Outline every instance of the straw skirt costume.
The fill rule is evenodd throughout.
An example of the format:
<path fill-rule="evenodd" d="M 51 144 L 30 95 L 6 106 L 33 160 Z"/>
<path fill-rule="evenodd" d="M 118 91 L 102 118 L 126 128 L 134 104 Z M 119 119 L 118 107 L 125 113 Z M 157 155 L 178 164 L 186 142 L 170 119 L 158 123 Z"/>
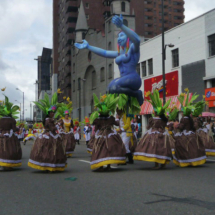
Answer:
<path fill-rule="evenodd" d="M 201 125 L 200 119 L 196 118 L 194 120 L 194 125 L 196 129 L 196 133 L 198 137 L 203 143 L 205 147 L 206 156 L 215 156 L 215 145 L 212 132 L 209 126 L 205 127 L 207 128 L 202 128 Z"/>
<path fill-rule="evenodd" d="M 114 164 L 122 164 L 126 163 L 126 152 L 125 147 L 120 136 L 116 131 L 112 130 L 113 125 L 117 125 L 117 124 L 114 117 L 110 116 L 111 117 L 100 117 L 94 120 L 93 124 L 99 128 L 96 133 L 95 136 L 95 141 L 93 144 L 93 149 L 91 159 L 91 169 L 94 170 L 105 165 Z"/>
<path fill-rule="evenodd" d="M 171 149 L 170 140 L 168 131 L 165 130 L 166 122 L 162 120 L 162 119 L 158 117 L 154 117 L 153 119 L 151 118 L 149 122 L 149 124 L 147 128 L 149 129 L 141 139 L 137 146 L 133 155 L 134 155 L 133 159 L 136 160 L 146 161 L 151 162 L 156 162 L 162 164 L 166 164 L 170 162 L 172 158 L 172 154 Z"/>
<path fill-rule="evenodd" d="M 0 131 L 1 129 L 0 138 L 0 166 L 5 167 L 18 167 L 22 165 L 21 158 L 22 160 L 22 151 L 20 143 L 16 134 L 15 135 L 16 129 L 16 122 L 14 118 L 8 117 L 2 117 L 0 120 Z"/>
<path fill-rule="evenodd" d="M 54 119 L 50 118 L 47 118 L 45 122 L 45 132 L 38 137 L 35 142 L 32 148 L 28 165 L 32 168 L 40 170 L 57 171 L 64 171 L 64 170 L 66 166 L 66 162 L 67 158 L 66 157 L 65 148 L 63 145 L 62 140 L 59 134 L 56 133 L 57 128 L 56 128 L 54 123 Z"/>
<path fill-rule="evenodd" d="M 206 158 L 205 149 L 204 145 L 202 141 L 192 129 L 191 131 L 191 124 L 190 120 L 193 120 L 187 117 L 183 117 L 180 122 L 178 128 L 179 128 L 181 132 L 179 132 L 174 135 L 175 141 L 175 151 L 174 160 L 173 162 L 177 165 L 181 167 L 194 166 L 202 165 L 206 162 Z"/>

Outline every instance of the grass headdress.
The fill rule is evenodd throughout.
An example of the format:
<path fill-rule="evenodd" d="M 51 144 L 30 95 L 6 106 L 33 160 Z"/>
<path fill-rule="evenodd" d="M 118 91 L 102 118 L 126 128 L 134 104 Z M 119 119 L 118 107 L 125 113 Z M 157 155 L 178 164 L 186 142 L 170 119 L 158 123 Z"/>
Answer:
<path fill-rule="evenodd" d="M 72 106 L 72 101 L 68 101 L 67 105 L 66 103 L 61 103 L 61 105 L 58 109 L 56 115 L 55 113 L 55 118 L 59 117 L 57 116 L 64 117 L 66 116 L 64 115 L 68 115 L 70 116 L 73 109 Z"/>
<path fill-rule="evenodd" d="M 178 111 L 177 107 L 172 107 L 174 108 L 168 108 L 165 110 L 165 114 L 169 119 L 169 121 L 175 121 L 175 120 L 177 117 L 179 109 Z"/>
<path fill-rule="evenodd" d="M 158 90 L 154 90 L 153 93 L 152 95 L 152 93 L 148 93 L 148 94 L 150 98 L 150 100 L 146 100 L 152 104 L 154 111 L 158 114 L 156 115 L 161 115 L 165 113 L 165 111 L 168 107 L 171 101 L 171 99 L 168 100 L 165 104 L 165 105 L 162 104 L 162 100 L 160 99 Z"/>
<path fill-rule="evenodd" d="M 192 95 L 192 96 L 190 100 L 189 102 L 189 91 L 187 87 L 185 90 L 186 93 L 181 93 L 179 97 L 178 95 L 178 99 L 181 104 L 181 111 L 183 111 L 183 115 L 186 116 L 190 116 L 191 113 L 195 108 L 193 104 L 193 100 L 194 102 L 198 97 L 199 95 L 196 94 Z"/>
<path fill-rule="evenodd" d="M 57 93 L 54 93 L 52 97 L 51 102 L 49 101 L 49 97 L 47 93 L 45 93 L 44 98 L 45 99 L 40 99 L 39 102 L 34 102 L 38 107 L 39 108 L 42 110 L 45 115 L 49 115 L 47 114 L 51 111 L 55 113 L 57 111 L 58 107 L 59 107 L 62 105 L 57 102 L 58 98 Z"/>
<path fill-rule="evenodd" d="M 19 114 L 18 109 L 19 111 L 19 106 L 15 105 L 12 104 L 14 103 L 9 102 L 9 100 L 7 96 L 5 96 L 5 99 L 4 104 L 3 102 L 0 106 L 0 118 L 3 117 L 7 116 L 8 117 L 14 117 L 12 118 L 16 119 L 19 118 L 15 115 Z"/>
<path fill-rule="evenodd" d="M 94 100 L 94 106 L 97 110 L 92 113 L 90 117 L 90 123 L 92 124 L 95 119 L 99 117 L 99 115 L 106 116 L 107 116 L 111 113 L 115 113 L 117 102 L 118 104 L 119 97 L 115 94 L 109 94 L 101 96 L 100 97 L 100 101 L 94 92 L 93 96 Z"/>

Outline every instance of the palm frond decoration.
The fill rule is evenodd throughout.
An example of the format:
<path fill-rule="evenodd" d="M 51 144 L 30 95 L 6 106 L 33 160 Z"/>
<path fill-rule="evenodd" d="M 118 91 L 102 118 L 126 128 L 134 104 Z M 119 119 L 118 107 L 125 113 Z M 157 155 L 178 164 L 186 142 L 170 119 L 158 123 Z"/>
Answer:
<path fill-rule="evenodd" d="M 49 111 L 51 111 L 56 112 L 57 110 L 61 105 L 61 104 L 57 102 L 58 98 L 57 93 L 54 93 L 52 97 L 51 102 L 49 101 L 49 97 L 47 93 L 44 94 L 44 99 L 40 99 L 39 102 L 37 102 L 35 101 L 34 103 L 38 108 L 42 110 L 45 115 L 47 115 Z"/>
<path fill-rule="evenodd" d="M 187 87 L 185 90 L 186 93 L 182 93 L 177 97 L 181 105 L 181 111 L 183 111 L 183 115 L 185 116 L 189 116 L 191 113 L 195 108 L 193 104 L 193 102 L 200 96 L 195 93 L 196 94 L 192 95 L 190 101 L 189 100 L 189 90 Z"/>
<path fill-rule="evenodd" d="M 12 104 L 14 103 L 9 102 L 9 98 L 5 95 L 4 94 L 5 98 L 5 102 L 4 103 L 0 105 L 0 118 L 6 116 L 12 117 L 16 119 L 19 118 L 15 115 L 19 114 L 18 109 L 19 111 L 19 106 Z"/>
<path fill-rule="evenodd" d="M 155 112 L 159 115 L 161 115 L 165 113 L 165 111 L 169 106 L 171 102 L 171 99 L 168 100 L 165 104 L 166 105 L 162 105 L 162 100 L 160 98 L 158 90 L 154 90 L 153 93 L 149 93 L 150 100 L 146 100 L 151 103 Z"/>

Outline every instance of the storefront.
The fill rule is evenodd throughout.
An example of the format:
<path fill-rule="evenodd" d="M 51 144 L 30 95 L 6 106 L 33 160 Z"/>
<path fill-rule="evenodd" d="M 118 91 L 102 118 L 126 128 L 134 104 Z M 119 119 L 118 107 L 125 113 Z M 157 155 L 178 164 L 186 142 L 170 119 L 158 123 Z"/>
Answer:
<path fill-rule="evenodd" d="M 145 132 L 147 127 L 148 121 L 151 116 L 152 112 L 153 114 L 153 109 L 152 105 L 148 102 L 145 100 L 150 98 L 145 96 L 148 91 L 152 92 L 157 89 L 158 91 L 159 89 L 160 97 L 161 98 L 163 98 L 163 76 L 161 75 L 155 77 L 147 79 L 144 80 L 144 102 L 142 106 L 141 107 L 141 111 L 140 115 L 142 115 L 142 132 Z M 178 87 L 179 87 L 178 72 L 179 71 L 176 71 L 168 73 L 165 75 L 166 89 L 166 100 L 167 102 L 170 98 L 171 100 L 170 107 L 172 107 L 176 105 L 179 109 L 180 108 L 180 104 L 177 98 L 179 90 Z"/>
<path fill-rule="evenodd" d="M 215 88 L 207 88 L 209 89 L 205 89 L 205 100 L 209 102 L 209 111 L 213 113 L 215 113 Z"/>

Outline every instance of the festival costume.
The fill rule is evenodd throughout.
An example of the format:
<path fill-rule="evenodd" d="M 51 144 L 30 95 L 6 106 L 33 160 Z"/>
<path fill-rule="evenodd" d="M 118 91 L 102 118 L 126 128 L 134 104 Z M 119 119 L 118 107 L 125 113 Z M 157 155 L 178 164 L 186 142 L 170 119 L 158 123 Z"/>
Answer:
<path fill-rule="evenodd" d="M 197 99 L 198 95 L 193 94 L 195 95 L 192 96 L 190 101 L 188 101 L 189 95 L 189 90 L 187 90 L 187 96 L 185 100 L 185 94 L 181 94 L 178 98 L 181 104 L 181 109 L 183 112 L 184 117 L 182 117 L 178 126 L 179 132 L 175 134 L 174 133 L 175 143 L 175 153 L 173 157 L 174 158 L 173 162 L 178 166 L 183 167 L 192 166 L 196 166 L 204 164 L 206 161 L 205 147 L 201 139 L 199 139 L 197 134 L 195 132 L 194 127 L 192 127 L 193 121 L 191 117 L 190 116 L 191 112 L 196 108 L 192 105 L 193 101 Z"/>
<path fill-rule="evenodd" d="M 168 116 L 168 122 L 166 128 L 168 131 L 169 132 L 172 150 L 172 154 L 175 154 L 175 144 L 174 133 L 177 133 L 177 129 L 174 128 L 174 122 L 178 114 L 178 110 L 176 106 L 172 108 L 168 108 L 165 110 L 165 114 L 167 118 Z"/>
<path fill-rule="evenodd" d="M 167 132 L 165 128 L 166 126 L 166 121 L 162 120 L 159 116 L 164 114 L 165 110 L 169 105 L 171 101 L 172 100 L 168 100 L 168 102 L 163 106 L 162 107 L 162 102 L 160 98 L 159 97 L 159 93 L 156 89 L 153 93 L 149 95 L 151 100 L 149 101 L 153 106 L 155 112 L 157 113 L 158 117 L 154 117 L 149 120 L 148 130 L 146 132 L 139 142 L 137 146 L 133 155 L 134 155 L 134 160 L 136 160 L 152 162 L 163 164 L 167 164 L 171 161 L 172 157 L 170 138 L 168 131 Z"/>
<path fill-rule="evenodd" d="M 66 166 L 66 162 L 67 158 L 66 157 L 65 148 L 62 143 L 62 139 L 59 134 L 56 133 L 57 128 L 56 127 L 53 118 L 46 118 L 44 128 L 45 128 L 45 132 L 37 137 L 31 151 L 28 166 L 35 169 L 46 171 L 64 171 L 64 170 Z M 43 112 L 47 114 L 51 111 L 55 112 L 59 106 L 59 104 L 57 104 L 57 94 L 55 93 L 52 98 L 51 108 L 50 106 L 48 94 L 45 94 L 44 100 L 40 100 L 41 103 L 37 102 L 34 103 L 43 111 Z M 41 105 L 44 104 L 46 105 Z"/>
<path fill-rule="evenodd" d="M 22 151 L 21 146 L 16 133 L 15 133 L 17 130 L 16 125 L 16 121 L 13 117 L 18 113 L 16 112 L 19 108 L 19 107 L 10 103 L 7 96 L 5 96 L 5 106 L 1 105 L 0 108 L 0 132 L 1 130 L 0 137 L 0 166 L 5 167 L 18 167 L 22 165 L 22 160 L 21 162 L 22 156 Z"/>
<path fill-rule="evenodd" d="M 210 124 L 206 125 L 205 129 L 204 127 L 203 129 L 202 124 L 199 118 L 198 118 L 202 113 L 204 109 L 205 103 L 205 101 L 203 100 L 201 101 L 200 101 L 194 105 L 195 107 L 194 112 L 193 110 L 192 115 L 194 118 L 194 126 L 196 130 L 197 137 L 202 141 L 205 147 L 206 156 L 215 156 L 215 145 L 213 137 L 213 134 L 210 127 Z"/>
<path fill-rule="evenodd" d="M 74 125 L 75 123 L 74 130 L 74 134 L 75 140 L 79 145 L 80 143 L 79 144 L 80 136 L 80 129 L 78 120 L 76 120 L 78 119 L 74 120 Z"/>
<path fill-rule="evenodd" d="M 64 129 L 63 130 L 62 129 L 60 133 L 63 140 L 63 143 L 66 150 L 66 155 L 71 157 L 76 145 L 76 143 L 73 132 L 73 126 L 74 128 L 73 122 L 70 117 L 70 121 L 68 122 L 67 123 L 64 117 L 62 120 L 62 121 Z"/>
<path fill-rule="evenodd" d="M 113 125 L 117 125 L 113 116 L 105 117 L 100 117 L 95 120 L 94 120 L 93 124 L 101 129 L 96 131 L 95 137 L 91 159 L 91 169 L 96 169 L 105 165 L 112 164 L 122 164 L 126 163 L 126 156 L 125 158 L 126 151 L 124 145 L 120 136 L 117 132 L 111 129 Z"/>
<path fill-rule="evenodd" d="M 69 116 L 67 121 L 65 115 L 71 116 L 72 106 L 72 102 L 69 100 L 67 104 L 65 103 L 61 103 L 61 107 L 59 107 L 55 116 L 56 117 L 60 116 L 61 117 L 60 124 L 60 129 L 58 129 L 63 141 L 63 144 L 66 150 L 66 155 L 69 157 L 71 157 L 74 151 L 76 144 L 73 131 L 74 125 L 73 126 L 73 121 Z"/>
<path fill-rule="evenodd" d="M 95 126 L 96 130 L 91 159 L 91 169 L 94 170 L 105 165 L 116 164 L 126 164 L 126 156 L 125 158 L 126 151 L 124 145 L 120 136 L 116 131 L 112 130 L 113 125 L 118 125 L 113 116 L 109 116 L 109 112 L 115 112 L 116 106 L 117 101 L 118 103 L 118 99 L 113 95 L 107 95 L 102 96 L 100 102 L 94 93 L 94 106 L 100 110 L 93 112 L 90 117 L 90 121 Z"/>
<path fill-rule="evenodd" d="M 85 123 L 84 130 L 83 129 L 84 133 L 87 147 L 88 145 L 88 144 L 90 140 L 91 136 L 91 132 L 92 130 L 90 126 L 89 125 L 89 118 L 87 117 L 85 117 L 84 122 Z"/>
<path fill-rule="evenodd" d="M 179 125 L 178 129 L 179 128 L 181 132 L 179 132 L 174 135 L 175 139 L 175 148 L 174 163 L 179 166 L 182 167 L 192 166 L 196 166 L 204 164 L 206 161 L 205 147 L 202 141 L 197 135 L 194 130 L 191 130 L 191 124 L 190 120 L 193 120 L 185 116 L 181 119 Z"/>
<path fill-rule="evenodd" d="M 28 134 L 24 139 L 23 141 L 24 143 L 29 140 L 35 140 L 36 138 L 36 136 L 32 133 L 32 129 L 30 128 L 28 132 Z"/>

